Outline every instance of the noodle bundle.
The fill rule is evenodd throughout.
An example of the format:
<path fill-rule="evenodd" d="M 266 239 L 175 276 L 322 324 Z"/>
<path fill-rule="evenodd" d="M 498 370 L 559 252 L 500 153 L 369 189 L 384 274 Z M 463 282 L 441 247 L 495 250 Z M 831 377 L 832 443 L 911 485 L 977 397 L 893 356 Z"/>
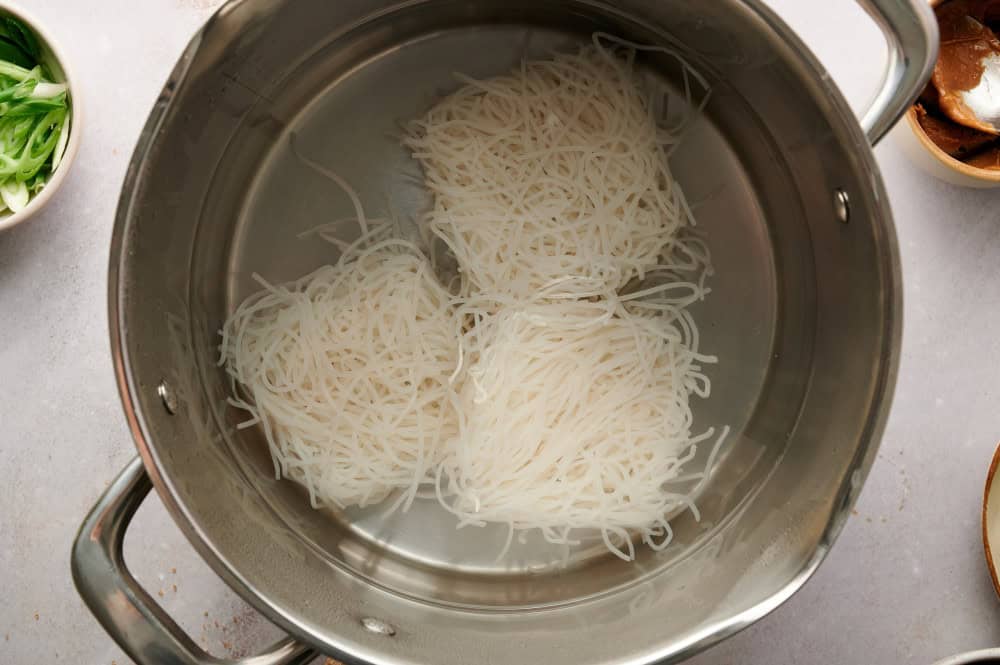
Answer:
<path fill-rule="evenodd" d="M 551 543 L 571 543 L 571 530 L 598 529 L 609 549 L 627 560 L 633 558 L 632 531 L 656 549 L 670 541 L 666 516 L 680 507 L 693 505 L 688 496 L 665 490 L 665 485 L 679 478 L 683 465 L 693 457 L 697 442 L 712 436 L 712 430 L 693 438 L 689 396 L 708 397 L 709 383 L 700 366 L 716 358 L 699 354 L 680 326 L 666 324 L 661 315 L 630 315 L 622 308 L 604 322 L 605 304 L 578 301 L 504 309 L 480 319 L 466 337 L 472 359 L 462 391 L 463 428 L 441 465 L 441 501 L 466 524 L 504 523 L 513 531 L 538 528 Z"/>
<path fill-rule="evenodd" d="M 466 85 L 431 108 L 425 116 L 411 123 L 404 143 L 423 167 L 426 188 L 434 194 L 434 204 L 424 220 L 428 229 L 448 246 L 462 268 L 463 294 L 495 295 L 531 298 L 537 291 L 568 277 L 585 278 L 586 283 L 618 288 L 639 277 L 670 248 L 678 231 L 692 222 L 690 210 L 667 165 L 666 151 L 679 140 L 679 131 L 660 128 L 653 113 L 665 104 L 648 94 L 633 67 L 634 51 L 626 50 L 623 58 L 602 45 L 597 35 L 593 45 L 574 54 L 560 54 L 549 60 L 527 62 L 510 74 L 482 81 L 460 77 Z"/>
<path fill-rule="evenodd" d="M 598 535 L 610 552 L 628 561 L 635 557 L 634 537 L 659 551 L 671 542 L 670 518 L 684 509 L 699 517 L 694 500 L 709 471 L 687 470 L 701 443 L 715 438 L 708 467 L 723 440 L 710 429 L 695 433 L 690 398 L 708 398 L 712 388 L 704 367 L 717 359 L 700 351 L 698 328 L 688 308 L 710 293 L 704 282 L 712 271 L 707 246 L 690 232 L 695 220 L 666 160 L 682 129 L 663 127 L 664 89 L 647 86 L 634 68 L 637 46 L 620 41 L 610 49 L 595 35 L 594 43 L 578 52 L 525 63 L 509 74 L 482 81 L 463 78 L 465 84 L 409 126 L 403 142 L 421 166 L 433 204 L 420 221 L 424 239 L 445 244 L 457 266 L 458 286 L 445 288 L 434 250 L 392 236 L 391 224 L 366 219 L 359 197 L 342 178 L 300 155 L 300 159 L 344 189 L 352 201 L 363 238 L 346 244 L 329 225 L 315 230 L 342 250 L 340 260 L 288 285 L 273 286 L 256 276 L 263 289 L 242 303 L 222 328 L 221 361 L 233 382 L 230 403 L 251 415 L 241 426 L 262 428 L 279 475 L 305 485 L 314 505 L 365 506 L 396 496 L 390 510 L 407 509 L 415 497 L 433 494 L 464 525 L 506 524 L 509 548 L 515 534 L 537 528 L 548 542 L 571 545 Z M 682 62 L 687 102 L 692 102 L 691 80 L 706 84 Z"/>
<path fill-rule="evenodd" d="M 455 328 L 447 294 L 437 282 L 425 257 L 410 243 L 389 238 L 288 285 L 273 286 L 258 278 L 264 289 L 243 302 L 224 325 L 221 359 L 235 384 L 231 403 L 252 415 L 245 425 L 259 424 L 265 434 L 279 475 L 297 480 L 307 488 L 314 506 L 324 503 L 365 506 L 385 499 L 393 489 L 404 488 L 403 501 L 412 501 L 419 484 L 438 461 L 443 441 L 456 436 L 455 389 L 448 381 L 456 363 Z"/>

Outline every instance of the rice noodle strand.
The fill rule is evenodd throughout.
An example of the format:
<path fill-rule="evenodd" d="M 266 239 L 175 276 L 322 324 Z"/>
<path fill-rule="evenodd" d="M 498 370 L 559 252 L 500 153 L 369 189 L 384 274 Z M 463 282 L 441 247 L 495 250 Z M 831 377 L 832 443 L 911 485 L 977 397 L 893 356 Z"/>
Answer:
<path fill-rule="evenodd" d="M 635 558 L 635 537 L 656 551 L 666 548 L 674 535 L 669 520 L 684 509 L 699 517 L 695 499 L 712 470 L 690 470 L 700 444 L 713 439 L 710 467 L 728 430 L 695 432 L 690 397 L 709 398 L 712 386 L 704 367 L 718 360 L 700 350 L 699 330 L 688 308 L 709 294 L 710 256 L 705 242 L 689 233 L 695 219 L 666 159 L 688 118 L 666 130 L 659 112 L 668 105 L 661 90 L 644 85 L 634 65 L 637 50 L 655 50 L 596 33 L 592 44 L 573 54 L 524 63 L 509 74 L 486 80 L 459 77 L 464 85 L 410 125 L 404 143 L 419 163 L 434 203 L 421 222 L 451 253 L 458 267 L 458 285 L 446 289 L 421 247 L 395 237 L 393 223 L 366 217 L 360 198 L 342 177 L 293 150 L 301 161 L 344 189 L 357 215 L 301 233 L 327 239 L 341 251 L 340 260 L 292 283 L 275 286 L 258 277 L 262 289 L 241 304 L 222 328 L 221 361 L 233 382 L 230 403 L 249 415 L 238 427 L 259 427 L 267 438 L 278 477 L 289 477 L 307 487 L 313 505 L 369 506 L 400 490 L 389 508 L 406 510 L 416 498 L 434 498 L 457 518 L 457 528 L 506 525 L 505 551 L 532 529 L 558 546 L 578 546 L 588 534 L 621 559 Z M 707 83 L 681 60 L 687 109 L 707 102 Z M 349 220 L 361 226 L 361 239 L 346 243 L 338 230 Z"/>

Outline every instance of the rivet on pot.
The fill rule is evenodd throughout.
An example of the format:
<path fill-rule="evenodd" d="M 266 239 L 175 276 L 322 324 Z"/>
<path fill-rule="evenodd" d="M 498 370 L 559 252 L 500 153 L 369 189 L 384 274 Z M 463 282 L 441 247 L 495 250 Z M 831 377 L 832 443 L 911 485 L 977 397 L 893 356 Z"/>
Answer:
<path fill-rule="evenodd" d="M 850 203 L 848 195 L 843 190 L 838 188 L 834 193 L 834 199 L 835 213 L 838 220 L 845 224 L 849 222 L 850 216 Z"/>
<path fill-rule="evenodd" d="M 161 400 L 165 408 L 171 415 L 175 414 L 178 408 L 178 401 L 173 391 L 169 385 L 165 380 L 162 380 L 157 387 L 157 393 Z"/>
<path fill-rule="evenodd" d="M 364 628 L 370 632 L 380 635 L 390 637 L 395 635 L 396 631 L 393 626 L 379 619 L 372 617 L 363 617 L 360 622 Z"/>

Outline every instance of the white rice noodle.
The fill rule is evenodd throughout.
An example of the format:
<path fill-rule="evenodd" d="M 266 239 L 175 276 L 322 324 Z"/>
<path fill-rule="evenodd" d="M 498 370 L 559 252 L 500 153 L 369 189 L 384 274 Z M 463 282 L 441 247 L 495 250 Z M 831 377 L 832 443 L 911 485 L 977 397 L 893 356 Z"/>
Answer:
<path fill-rule="evenodd" d="M 620 304 L 608 318 L 606 302 L 577 301 L 502 308 L 497 313 L 479 316 L 462 341 L 469 363 L 460 401 L 460 435 L 451 445 L 437 477 L 439 500 L 465 524 L 505 523 L 512 531 L 538 528 L 550 543 L 573 543 L 578 530 L 598 530 L 608 548 L 626 561 L 634 558 L 633 534 L 655 549 L 663 549 L 673 536 L 666 518 L 681 509 L 695 509 L 691 495 L 667 490 L 694 456 L 699 443 L 715 436 L 711 430 L 692 436 L 691 394 L 708 398 L 711 386 L 702 366 L 717 359 L 698 352 L 693 322 L 669 324 L 662 315 L 633 315 Z"/>
<path fill-rule="evenodd" d="M 673 539 L 669 520 L 682 510 L 699 517 L 695 501 L 726 433 L 694 432 L 690 397 L 708 398 L 712 388 L 703 368 L 717 359 L 699 351 L 699 333 L 688 307 L 708 294 L 704 279 L 712 272 L 707 246 L 691 234 L 692 213 L 666 162 L 688 115 L 673 129 L 662 128 L 663 91 L 649 92 L 634 67 L 636 45 L 595 34 L 594 44 L 577 53 L 524 64 L 510 75 L 467 83 L 412 124 L 404 141 L 420 164 L 435 203 L 422 223 L 450 249 L 458 266 L 460 284 L 446 290 L 418 245 L 394 238 L 394 224 L 366 218 L 359 198 L 343 179 L 295 151 L 302 161 L 343 188 L 351 200 L 363 235 L 353 244 L 339 240 L 341 220 L 307 231 L 335 243 L 342 259 L 290 284 L 274 287 L 258 277 L 263 289 L 240 305 L 222 330 L 221 359 L 233 381 L 233 404 L 249 414 L 243 426 L 260 426 L 268 440 L 277 473 L 307 487 L 314 505 L 370 505 L 402 489 L 391 510 L 432 492 L 463 526 L 507 525 L 505 551 L 533 528 L 559 546 L 600 543 L 623 560 L 635 558 L 635 538 L 659 551 Z M 687 109 L 692 107 L 698 85 L 707 100 L 706 82 L 682 62 Z M 713 438 L 708 470 L 691 469 L 699 446 Z"/>
<path fill-rule="evenodd" d="M 525 62 L 513 73 L 482 81 L 459 77 L 466 85 L 441 101 L 409 126 L 404 143 L 420 163 L 434 201 L 424 223 L 452 250 L 463 273 L 461 296 L 524 300 L 562 280 L 565 293 L 577 295 L 576 287 L 616 289 L 645 274 L 669 248 L 679 230 L 694 224 L 691 212 L 668 167 L 666 150 L 679 141 L 679 132 L 658 127 L 655 95 L 634 68 L 634 45 L 619 41 L 620 49 L 603 45 L 610 37 L 595 34 L 594 44 L 574 54 L 560 54 L 549 60 Z M 688 107 L 692 103 L 691 77 L 699 84 L 703 101 L 707 99 L 706 81 L 683 66 Z"/>
<path fill-rule="evenodd" d="M 425 256 L 412 243 L 388 238 L 363 249 L 350 249 L 336 265 L 326 266 L 289 285 L 274 286 L 255 276 L 264 289 L 243 302 L 224 326 L 220 357 L 234 383 L 232 404 L 250 414 L 245 425 L 259 424 L 267 439 L 278 476 L 293 478 L 308 489 L 313 505 L 364 506 L 381 501 L 396 489 L 404 489 L 400 501 L 408 507 L 420 483 L 432 477 L 444 441 L 457 436 L 456 387 L 448 381 L 457 361 L 456 330 L 448 295 L 436 280 Z"/>

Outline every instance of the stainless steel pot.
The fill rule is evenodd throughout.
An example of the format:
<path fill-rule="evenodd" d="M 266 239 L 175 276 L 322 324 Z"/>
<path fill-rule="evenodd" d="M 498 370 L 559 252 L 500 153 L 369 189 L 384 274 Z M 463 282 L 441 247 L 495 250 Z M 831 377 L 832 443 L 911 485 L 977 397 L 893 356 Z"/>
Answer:
<path fill-rule="evenodd" d="M 890 58 L 884 83 L 860 127 L 820 65 L 783 23 L 757 0 L 267 0 L 228 2 L 203 28 L 180 59 L 142 134 L 124 185 L 112 245 L 109 283 L 112 350 L 125 412 L 141 457 L 124 471 L 85 521 L 73 550 L 73 574 L 81 594 L 108 632 L 139 664 L 218 663 L 198 649 L 135 582 L 122 562 L 122 540 L 129 520 L 152 484 L 196 549 L 237 592 L 295 637 L 247 664 L 304 662 L 313 648 L 352 663 L 451 665 L 547 662 L 551 665 L 640 664 L 683 659 L 759 619 L 799 589 L 825 556 L 864 480 L 885 421 L 898 359 L 901 323 L 899 266 L 888 202 L 869 145 L 884 134 L 926 83 L 936 54 L 936 25 L 923 0 L 869 0 L 865 6 L 887 34 Z M 679 49 L 712 81 L 713 101 L 672 160 L 715 256 L 714 294 L 698 313 L 705 347 L 723 358 L 713 375 L 714 395 L 695 413 L 700 423 L 733 425 L 734 432 L 699 502 L 703 520 L 677 519 L 674 544 L 664 553 L 645 552 L 632 565 L 601 555 L 564 570 L 532 541 L 501 565 L 492 561 L 505 534 L 486 530 L 459 530 L 428 503 L 387 521 L 375 511 L 314 511 L 296 485 L 276 480 L 259 432 L 237 431 L 224 403 L 227 387 L 216 361 L 217 331 L 230 309 L 252 289 L 248 274 L 257 270 L 272 280 L 292 279 L 331 259 L 329 247 L 296 239 L 297 233 L 349 211 L 348 202 L 290 156 L 287 137 L 294 130 L 309 153 L 349 179 L 371 201 L 405 212 L 421 206 L 421 194 L 405 184 L 414 167 L 393 137 L 400 122 L 419 113 L 453 85 L 454 69 L 479 77 L 506 70 L 521 57 L 571 45 L 596 30 Z M 668 82 L 680 82 L 676 62 L 649 53 L 643 64 Z"/>

